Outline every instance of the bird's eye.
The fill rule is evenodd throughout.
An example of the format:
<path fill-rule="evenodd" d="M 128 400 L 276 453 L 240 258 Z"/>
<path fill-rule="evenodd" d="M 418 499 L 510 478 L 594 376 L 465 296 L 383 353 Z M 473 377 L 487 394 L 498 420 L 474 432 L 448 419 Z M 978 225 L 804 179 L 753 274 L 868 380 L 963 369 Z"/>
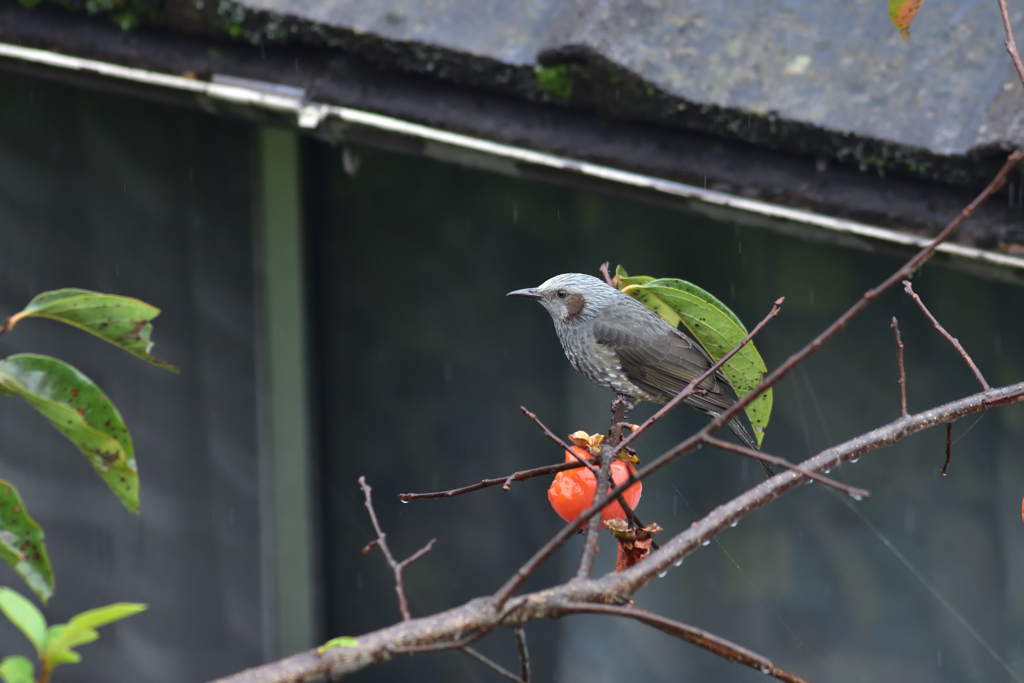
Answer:
<path fill-rule="evenodd" d="M 567 291 L 564 289 L 560 289 L 555 292 L 556 297 L 560 299 L 564 299 L 567 295 Z"/>

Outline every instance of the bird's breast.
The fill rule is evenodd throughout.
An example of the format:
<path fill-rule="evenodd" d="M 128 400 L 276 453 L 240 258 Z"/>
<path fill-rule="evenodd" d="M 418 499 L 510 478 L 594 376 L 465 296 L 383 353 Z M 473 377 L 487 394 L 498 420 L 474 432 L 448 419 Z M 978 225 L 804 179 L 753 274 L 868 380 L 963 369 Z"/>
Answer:
<path fill-rule="evenodd" d="M 559 337 L 566 356 L 575 369 L 600 386 L 607 389 L 638 398 L 650 400 L 649 396 L 630 381 L 624 371 L 617 355 L 612 349 L 597 342 L 593 334 L 586 330 L 578 328 L 559 329 Z"/>

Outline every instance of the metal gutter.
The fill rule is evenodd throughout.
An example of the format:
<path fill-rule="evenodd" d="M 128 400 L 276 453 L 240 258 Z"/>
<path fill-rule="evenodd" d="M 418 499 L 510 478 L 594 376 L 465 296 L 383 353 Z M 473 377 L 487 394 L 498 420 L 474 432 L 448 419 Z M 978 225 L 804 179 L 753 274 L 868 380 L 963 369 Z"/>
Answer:
<path fill-rule="evenodd" d="M 198 98 L 294 116 L 298 128 L 312 131 L 331 118 L 343 124 L 356 125 L 422 141 L 430 155 L 430 143 L 484 155 L 509 162 L 529 164 L 671 197 L 698 201 L 713 206 L 724 207 L 769 218 L 823 229 L 838 236 L 849 236 L 911 248 L 922 248 L 930 242 L 929 238 L 804 210 L 796 209 L 596 164 L 438 129 L 371 112 L 307 100 L 304 89 L 216 74 L 210 82 L 60 54 L 55 52 L 0 43 L 0 57 L 37 65 L 194 94 Z M 1024 271 L 1024 258 L 957 244 L 944 243 L 936 250 L 941 254 L 981 264 Z M 451 161 L 451 155 L 435 154 Z"/>

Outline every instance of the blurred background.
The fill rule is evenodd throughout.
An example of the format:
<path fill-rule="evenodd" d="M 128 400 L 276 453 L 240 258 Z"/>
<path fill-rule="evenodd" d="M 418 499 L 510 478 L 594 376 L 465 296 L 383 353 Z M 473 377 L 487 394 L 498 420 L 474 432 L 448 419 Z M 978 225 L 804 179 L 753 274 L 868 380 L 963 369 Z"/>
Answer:
<path fill-rule="evenodd" d="M 127 514 L 73 447 L 28 406 L 11 397 L 0 404 L 0 476 L 15 483 L 46 534 L 58 588 L 45 612 L 52 623 L 109 601 L 148 602 L 149 611 L 103 630 L 100 641 L 82 648 L 83 664 L 59 668 L 57 681 L 202 681 L 341 635 L 356 635 L 400 620 L 391 575 L 378 552 L 359 552 L 374 536 L 355 479 L 365 474 L 393 551 L 405 557 L 436 536 L 438 545 L 405 573 L 412 614 L 426 615 L 493 591 L 561 526 L 540 479 L 445 500 L 398 502 L 397 493 L 445 489 L 564 459 L 518 409 L 526 405 L 557 433 L 606 430 L 610 396 L 570 368 L 543 308 L 504 295 L 562 272 L 595 273 L 604 260 L 638 274 L 689 279 L 720 297 L 751 327 L 784 295 L 783 312 L 756 341 L 769 368 L 775 367 L 902 262 L 903 252 L 855 249 L 769 229 L 748 213 L 691 211 L 559 184 L 523 179 L 368 146 L 338 145 L 190 110 L 3 72 L 0 88 L 0 318 L 11 315 L 44 289 L 79 287 L 138 297 L 164 309 L 155 325 L 156 355 L 183 368 L 174 376 L 56 322 L 28 320 L 0 339 L 0 356 L 26 351 L 57 355 L 79 367 L 107 392 L 133 432 L 142 485 L 140 516 Z M 636 596 L 637 604 L 724 636 L 811 680 L 998 681 L 1024 678 L 1024 528 L 1017 511 L 1024 491 L 1024 407 L 1011 406 L 955 423 L 952 466 L 943 478 L 944 429 L 930 430 L 831 473 L 872 493 L 858 504 L 817 485 L 803 487 L 749 516 Z M 902 292 L 893 290 L 777 386 L 764 449 L 795 461 L 899 417 L 899 395 L 891 317 L 898 316 L 906 352 L 908 401 L 912 413 L 977 391 L 974 376 Z M 638 624 L 597 617 L 574 617 L 527 627 L 536 680 L 764 680 L 761 676 Z M 967 271 L 929 263 L 915 278 L 915 289 L 996 386 L 1022 379 L 1024 297 L 1008 270 Z M 758 464 L 705 448 L 646 481 L 638 514 L 673 534 L 763 478 Z M 360 672 L 353 680 L 491 681 L 495 674 L 461 652 L 409 656 Z M 645 463 L 700 427 L 706 418 L 685 407 L 636 442 Z M 582 540 L 576 537 L 530 580 L 525 591 L 559 583 L 573 574 Z M 479 642 L 481 651 L 511 667 L 516 657 L 510 633 L 499 631 Z M 22 635 L 0 622 L 1 654 L 30 653 Z M 613 568 L 613 544 L 604 540 L 598 571 Z M 0 567 L 0 582 L 25 592 L 13 572 Z M 638 421 L 654 410 L 641 403 Z"/>

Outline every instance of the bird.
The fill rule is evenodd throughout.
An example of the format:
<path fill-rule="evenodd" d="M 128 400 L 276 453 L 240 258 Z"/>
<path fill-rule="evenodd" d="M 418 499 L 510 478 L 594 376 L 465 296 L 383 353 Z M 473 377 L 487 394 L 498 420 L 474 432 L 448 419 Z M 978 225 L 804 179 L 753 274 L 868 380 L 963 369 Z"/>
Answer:
<path fill-rule="evenodd" d="M 595 277 L 579 273 L 564 273 L 550 278 L 538 287 L 511 291 L 506 296 L 533 299 L 540 303 L 552 317 L 557 335 L 567 358 L 575 369 L 600 386 L 636 400 L 665 403 L 673 398 L 691 382 L 714 364 L 708 353 L 695 341 L 636 299 Z M 701 391 L 686 398 L 684 402 L 714 418 L 735 403 L 735 398 L 725 390 L 733 387 L 720 370 L 699 384 Z M 739 419 L 734 417 L 727 425 L 748 448 L 759 450 L 758 446 Z M 767 477 L 775 474 L 766 462 L 760 461 Z"/>

